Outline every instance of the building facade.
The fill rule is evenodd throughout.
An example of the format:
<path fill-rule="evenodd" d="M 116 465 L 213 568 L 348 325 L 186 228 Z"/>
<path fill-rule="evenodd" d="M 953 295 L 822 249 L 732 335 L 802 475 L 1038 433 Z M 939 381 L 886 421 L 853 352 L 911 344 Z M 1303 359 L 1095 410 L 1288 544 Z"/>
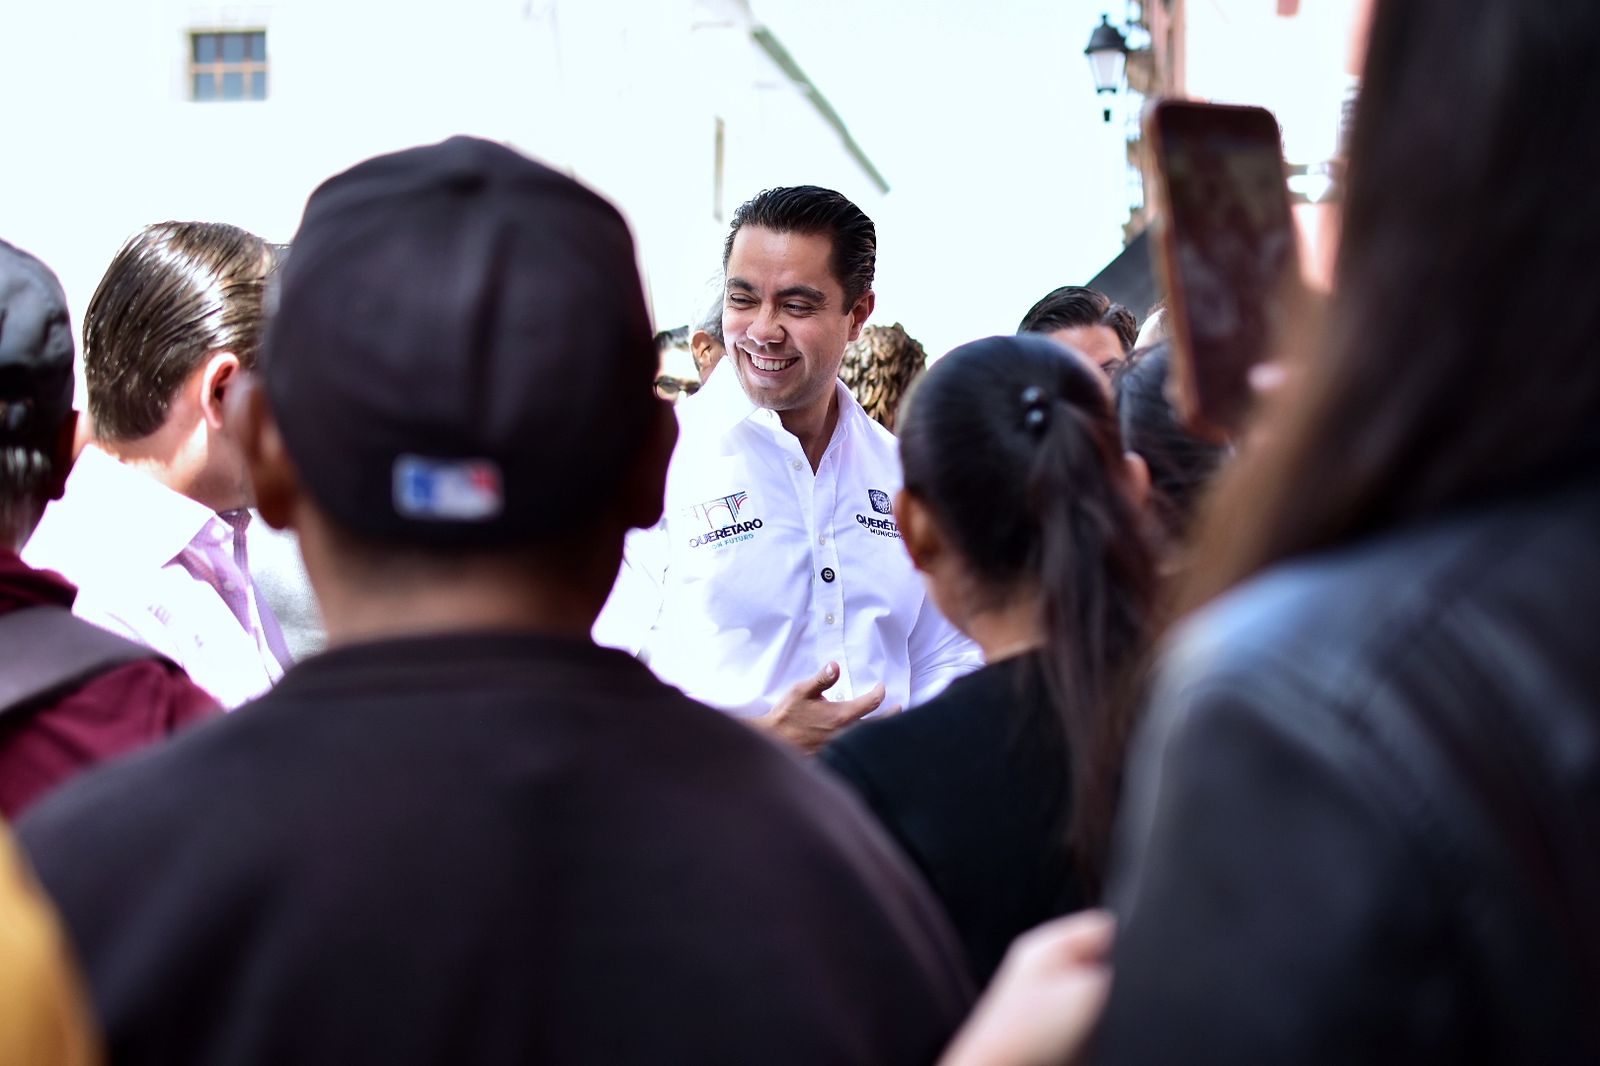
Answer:
<path fill-rule="evenodd" d="M 182 0 L 56 0 L 0 7 L 0 77 L 13 104 L 8 164 L 0 178 L 0 234 L 44 258 L 61 273 L 76 319 L 120 242 L 145 224 L 170 218 L 231 221 L 278 243 L 290 240 L 307 195 L 324 178 L 374 154 L 468 132 L 508 143 L 594 186 L 620 205 L 636 232 L 644 277 L 659 324 L 678 325 L 705 309 L 729 212 L 756 190 L 793 181 L 792 159 L 804 152 L 807 180 L 835 186 L 873 212 L 888 183 L 777 33 L 759 23 L 746 0 L 468 0 L 409 7 L 369 0 L 272 0 L 260 3 L 211 4 Z"/>

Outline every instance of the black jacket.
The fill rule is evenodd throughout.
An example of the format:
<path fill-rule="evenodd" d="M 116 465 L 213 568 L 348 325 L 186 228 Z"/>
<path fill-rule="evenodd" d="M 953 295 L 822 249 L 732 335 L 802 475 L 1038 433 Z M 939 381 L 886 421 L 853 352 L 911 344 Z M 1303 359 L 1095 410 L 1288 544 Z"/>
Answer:
<path fill-rule="evenodd" d="M 1119 923 L 1114 985 L 1097 1058 L 1107 1063 L 1577 1063 L 1600 1059 L 1600 733 L 1600 483 L 1590 482 L 1459 514 L 1272 571 L 1236 590 L 1185 626 L 1168 653 L 1131 765 L 1111 894 Z"/>

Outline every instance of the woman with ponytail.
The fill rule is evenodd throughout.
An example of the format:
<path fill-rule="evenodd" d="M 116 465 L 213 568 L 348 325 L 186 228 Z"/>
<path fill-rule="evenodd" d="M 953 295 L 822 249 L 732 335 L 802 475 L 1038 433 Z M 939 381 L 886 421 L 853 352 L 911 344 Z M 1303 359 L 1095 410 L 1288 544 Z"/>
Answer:
<path fill-rule="evenodd" d="M 934 364 L 914 385 L 901 412 L 899 429 L 904 485 L 894 508 L 903 542 L 944 615 L 982 647 L 988 665 L 906 715 L 857 726 L 822 751 L 821 759 L 855 788 L 927 877 L 963 939 L 976 979 L 986 982 L 1015 935 L 1046 919 L 1092 903 L 1098 895 L 1129 727 L 1129 680 L 1143 651 L 1154 592 L 1153 560 L 1141 520 L 1144 464 L 1123 454 L 1115 412 L 1096 367 L 1050 340 L 1027 335 L 991 338 L 959 347 Z"/>

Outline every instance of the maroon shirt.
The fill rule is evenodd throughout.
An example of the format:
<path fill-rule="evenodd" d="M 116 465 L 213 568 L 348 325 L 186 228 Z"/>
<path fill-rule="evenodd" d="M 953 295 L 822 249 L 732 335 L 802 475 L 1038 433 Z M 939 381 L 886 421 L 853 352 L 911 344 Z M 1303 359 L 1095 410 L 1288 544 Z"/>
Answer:
<path fill-rule="evenodd" d="M 120 666 L 86 682 L 54 705 L 0 721 L 0 815 L 12 820 L 49 790 L 79 772 L 112 757 L 145 746 L 190 723 L 220 714 L 214 700 L 178 667 L 153 658 Z M 77 589 L 54 572 L 30 568 L 13 552 L 0 546 L 0 614 L 37 605 L 71 606 Z"/>

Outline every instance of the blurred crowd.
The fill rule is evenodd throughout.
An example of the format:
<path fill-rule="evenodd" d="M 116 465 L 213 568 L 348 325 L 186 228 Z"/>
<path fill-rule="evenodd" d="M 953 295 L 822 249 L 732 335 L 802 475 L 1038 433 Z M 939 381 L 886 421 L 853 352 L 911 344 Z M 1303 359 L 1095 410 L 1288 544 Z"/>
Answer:
<path fill-rule="evenodd" d="M 1222 437 L 1185 420 L 1175 308 L 1131 308 L 1076 284 L 995 314 L 995 332 L 932 358 L 901 324 L 875 323 L 875 224 L 839 192 L 804 184 L 761 191 L 730 218 L 716 296 L 680 326 L 651 324 L 623 216 L 591 189 L 504 146 L 464 136 L 359 162 L 318 187 L 289 246 L 213 221 L 150 224 L 117 251 L 75 331 L 49 265 L 0 243 L 0 1063 L 1111 1063 L 1594 1063 L 1600 1051 L 1600 666 L 1584 619 L 1600 602 L 1600 312 L 1586 287 L 1600 226 L 1593 171 L 1600 8 L 1581 0 L 1377 0 L 1347 167 L 1335 288 L 1296 305 L 1242 431 Z"/>

